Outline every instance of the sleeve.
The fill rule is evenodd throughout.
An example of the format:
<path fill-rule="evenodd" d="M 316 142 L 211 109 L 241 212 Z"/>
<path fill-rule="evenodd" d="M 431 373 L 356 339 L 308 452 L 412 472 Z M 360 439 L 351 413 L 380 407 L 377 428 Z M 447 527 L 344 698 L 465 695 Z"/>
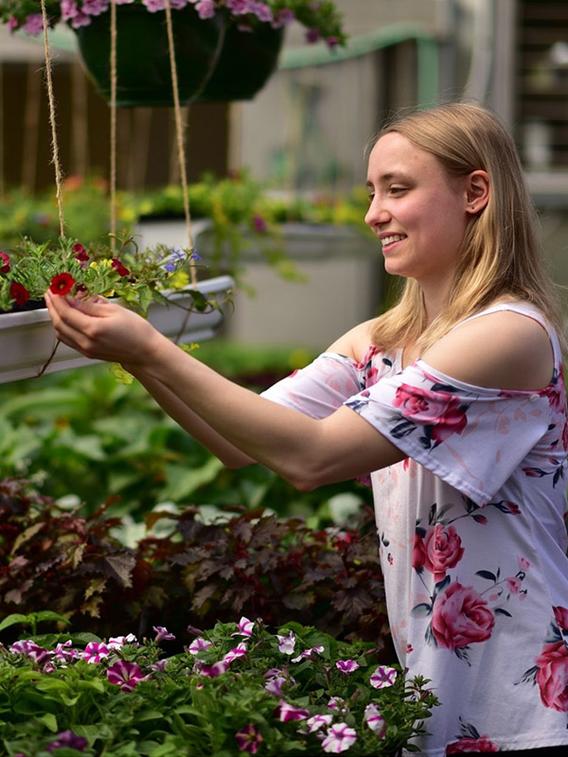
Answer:
<path fill-rule="evenodd" d="M 356 412 L 408 456 L 481 506 L 490 502 L 516 469 L 547 432 L 551 417 L 547 398 L 539 392 L 504 391 L 469 385 L 442 374 L 420 360 L 400 373 L 386 378 L 343 403 Z"/>
<path fill-rule="evenodd" d="M 346 399 L 359 392 L 364 386 L 360 382 L 355 363 L 347 357 L 336 353 L 323 353 L 307 366 L 295 372 L 261 393 L 262 397 L 296 410 L 315 419 L 325 418 L 340 407 Z"/>

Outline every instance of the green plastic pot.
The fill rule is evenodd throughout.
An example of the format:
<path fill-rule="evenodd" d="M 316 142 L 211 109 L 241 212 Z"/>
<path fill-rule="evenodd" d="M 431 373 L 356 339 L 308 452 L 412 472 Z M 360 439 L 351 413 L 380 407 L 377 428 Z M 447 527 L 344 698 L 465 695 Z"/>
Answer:
<path fill-rule="evenodd" d="M 250 100 L 262 89 L 276 68 L 284 37 L 284 28 L 275 29 L 268 23 L 259 24 L 251 30 L 241 31 L 235 23 L 227 26 L 223 47 L 216 66 L 197 99 L 203 102 L 245 100 Z"/>
<path fill-rule="evenodd" d="M 150 13 L 142 4 L 117 5 L 117 105 L 123 107 L 149 107 L 170 106 L 174 105 L 165 12 Z M 225 34 L 225 18 L 220 14 L 208 20 L 201 20 L 191 4 L 180 10 L 172 10 L 172 23 L 180 102 L 185 105 L 195 99 L 214 70 L 221 52 Z M 96 88 L 105 100 L 110 101 L 110 12 L 94 17 L 90 25 L 75 30 L 83 63 Z"/>

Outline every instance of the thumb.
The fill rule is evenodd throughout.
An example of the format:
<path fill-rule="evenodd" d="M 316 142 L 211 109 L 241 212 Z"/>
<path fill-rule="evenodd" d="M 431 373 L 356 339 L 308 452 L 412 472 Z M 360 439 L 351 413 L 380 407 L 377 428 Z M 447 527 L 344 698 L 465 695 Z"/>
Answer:
<path fill-rule="evenodd" d="M 106 298 L 100 295 L 94 295 L 92 296 L 84 293 L 80 293 L 74 297 L 68 296 L 65 298 L 71 307 L 80 310 L 86 314 L 94 316 L 104 315 L 106 313 L 101 309 L 111 304 Z"/>

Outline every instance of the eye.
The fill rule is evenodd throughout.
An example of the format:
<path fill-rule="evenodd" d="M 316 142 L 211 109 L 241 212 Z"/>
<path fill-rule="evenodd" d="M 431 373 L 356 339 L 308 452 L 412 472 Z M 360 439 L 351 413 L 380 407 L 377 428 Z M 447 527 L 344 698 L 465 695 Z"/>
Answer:
<path fill-rule="evenodd" d="M 399 195 L 405 192 L 407 188 L 403 186 L 397 185 L 392 185 L 388 187 L 388 193 L 392 195 Z"/>

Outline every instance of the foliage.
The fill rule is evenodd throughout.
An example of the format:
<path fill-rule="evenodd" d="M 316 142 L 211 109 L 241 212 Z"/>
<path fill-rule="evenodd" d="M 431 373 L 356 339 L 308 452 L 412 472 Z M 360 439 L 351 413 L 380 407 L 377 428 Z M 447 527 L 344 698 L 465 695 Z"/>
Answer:
<path fill-rule="evenodd" d="M 278 29 L 295 20 L 307 28 L 306 39 L 311 43 L 324 39 L 330 48 L 345 43 L 346 38 L 342 28 L 341 16 L 332 0 L 319 0 L 315 2 L 308 0 L 171 0 L 172 10 L 180 10 L 193 3 L 200 18 L 205 20 L 220 14 L 244 31 L 258 25 L 268 23 Z M 68 22 L 73 29 L 91 24 L 92 18 L 108 11 L 110 0 L 46 0 L 46 9 L 50 27 L 62 22 Z M 42 17 L 39 12 L 37 0 L 0 0 L 0 20 L 7 24 L 12 31 L 20 29 L 32 35 L 38 35 L 43 29 Z M 164 0 L 117 0 L 117 4 L 134 3 L 145 6 L 149 12 L 163 11 L 165 7 Z"/>
<path fill-rule="evenodd" d="M 415 735 L 424 731 L 424 722 L 438 702 L 422 678 L 406 680 L 401 670 L 379 664 L 371 644 L 339 642 L 314 628 L 288 623 L 273 635 L 263 622 L 242 617 L 239 623 L 220 623 L 193 641 L 183 652 L 165 658 L 159 644 L 166 646 L 173 635 L 164 627 L 155 627 L 156 638 L 139 643 L 133 635 L 105 640 L 54 635 L 20 641 L 0 651 L 0 735 L 6 755 L 66 754 L 169 757 L 185 753 L 203 757 L 232 757 L 244 753 L 264 755 L 315 755 L 347 751 L 354 757 L 394 755 Z"/>
<path fill-rule="evenodd" d="M 103 637 L 118 628 L 144 636 L 154 624 L 165 624 L 181 635 L 182 609 L 188 614 L 183 622 L 206 627 L 220 620 L 229 620 L 242 613 L 254 617 L 262 616 L 272 626 L 291 620 L 311 624 L 340 638 L 349 637 L 387 641 L 383 586 L 372 517 L 368 510 L 359 528 L 312 530 L 299 518 L 281 519 L 261 511 L 229 512 L 211 522 L 204 522 L 197 507 L 178 513 L 165 512 L 148 515 L 147 526 L 155 531 L 132 548 L 126 547 L 112 534 L 121 521 L 106 516 L 104 508 L 88 518 L 58 506 L 23 480 L 7 479 L 0 482 L 0 616 L 49 610 L 65 616 L 75 630 L 92 631 Z"/>
<path fill-rule="evenodd" d="M 356 482 L 345 482 L 324 487 L 312 492 L 300 493 L 267 468 L 257 465 L 235 470 L 227 469 L 162 411 L 137 382 L 127 385 L 118 382 L 104 365 L 0 386 L 0 476 L 26 475 L 42 481 L 46 491 L 56 498 L 73 496 L 84 504 L 83 511 L 92 513 L 104 502 L 110 503 L 112 513 L 122 515 L 126 521 L 138 521 L 158 504 L 234 505 L 269 508 L 281 514 L 300 514 L 310 518 L 311 523 L 331 523 L 333 512 L 346 501 L 356 508 L 371 499 L 370 491 Z M 200 359 L 236 380 L 262 388 L 308 361 L 309 354 L 256 350 L 211 342 L 202 344 L 197 352 Z"/>

